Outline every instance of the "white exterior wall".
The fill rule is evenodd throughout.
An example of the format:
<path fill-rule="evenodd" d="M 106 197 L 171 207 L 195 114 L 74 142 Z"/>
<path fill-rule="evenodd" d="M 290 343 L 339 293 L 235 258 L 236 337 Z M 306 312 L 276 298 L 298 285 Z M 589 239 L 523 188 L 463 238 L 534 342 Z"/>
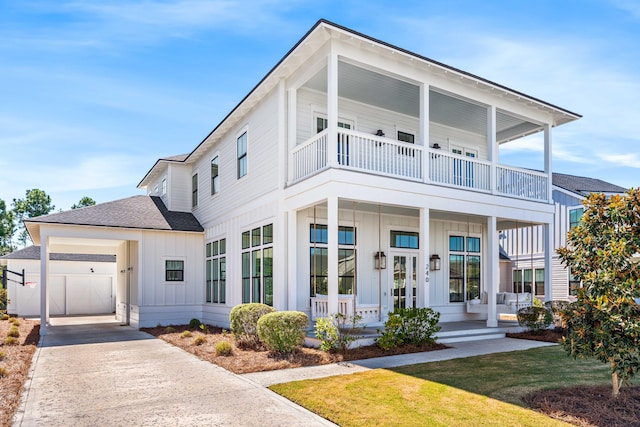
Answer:
<path fill-rule="evenodd" d="M 201 318 L 204 295 L 204 257 L 203 236 L 198 233 L 186 233 L 143 231 L 141 241 L 131 249 L 143 254 L 143 258 L 137 267 L 138 271 L 137 277 L 132 284 L 133 295 L 132 302 L 132 324 L 138 323 L 138 327 L 150 327 L 159 324 L 181 324 L 188 323 L 191 318 Z M 165 260 L 184 260 L 184 282 L 166 282 L 165 277 Z M 139 286 L 135 285 L 138 280 Z"/>
<path fill-rule="evenodd" d="M 115 311 L 116 285 L 116 263 L 75 261 L 62 261 L 52 260 L 49 267 L 51 292 L 50 307 L 51 315 L 58 315 L 96 313 L 109 313 Z M 7 309 L 8 313 L 23 316 L 38 316 L 40 312 L 40 260 L 28 260 L 8 259 L 7 264 L 9 270 L 20 272 L 23 268 L 25 272 L 25 286 L 9 281 L 7 285 L 9 302 Z M 92 307 L 88 305 L 91 297 L 86 294 L 86 289 L 92 287 L 96 290 L 106 291 L 111 293 L 111 304 L 103 310 L 94 311 L 99 307 Z M 17 281 L 18 277 L 10 274 L 9 278 Z M 100 302 L 105 302 L 103 297 Z"/>
<path fill-rule="evenodd" d="M 354 121 L 354 130 L 374 135 L 378 129 L 382 130 L 389 139 L 396 139 L 398 130 L 414 134 L 416 143 L 421 140 L 419 128 L 420 124 L 419 118 L 410 116 L 341 98 L 339 98 L 339 118 Z M 323 93 L 301 87 L 298 91 L 297 108 L 297 145 L 302 144 L 316 133 L 315 115 L 319 113 L 326 116 L 327 95 Z M 487 140 L 486 135 L 480 135 L 431 122 L 429 126 L 430 133 L 429 145 L 436 143 L 445 151 L 451 151 L 452 146 L 456 146 L 476 150 L 479 159 L 488 160 Z"/>
<path fill-rule="evenodd" d="M 178 164 L 172 163 L 168 165 L 167 182 L 167 191 L 166 200 L 168 200 L 167 208 L 172 211 L 187 212 L 191 211 L 192 190 L 191 185 L 191 179 L 192 175 L 190 166 L 185 164 Z"/>

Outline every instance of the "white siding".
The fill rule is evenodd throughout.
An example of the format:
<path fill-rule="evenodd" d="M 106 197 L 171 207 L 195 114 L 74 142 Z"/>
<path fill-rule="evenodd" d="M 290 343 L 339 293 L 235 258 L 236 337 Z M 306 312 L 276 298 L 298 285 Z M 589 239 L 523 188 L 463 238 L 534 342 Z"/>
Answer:
<path fill-rule="evenodd" d="M 172 211 L 189 212 L 191 211 L 191 197 L 192 193 L 191 184 L 191 166 L 184 164 L 169 164 L 168 167 L 167 198 L 168 202 L 167 208 Z"/>

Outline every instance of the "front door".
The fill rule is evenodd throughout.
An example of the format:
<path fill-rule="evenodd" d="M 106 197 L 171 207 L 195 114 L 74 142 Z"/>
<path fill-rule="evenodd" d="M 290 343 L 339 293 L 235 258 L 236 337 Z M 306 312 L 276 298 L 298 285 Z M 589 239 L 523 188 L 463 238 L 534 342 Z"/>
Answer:
<path fill-rule="evenodd" d="M 390 311 L 400 308 L 405 308 L 416 307 L 417 265 L 418 253 L 397 253 L 393 255 L 393 263 L 392 276 L 390 293 L 391 299 L 389 306 Z"/>

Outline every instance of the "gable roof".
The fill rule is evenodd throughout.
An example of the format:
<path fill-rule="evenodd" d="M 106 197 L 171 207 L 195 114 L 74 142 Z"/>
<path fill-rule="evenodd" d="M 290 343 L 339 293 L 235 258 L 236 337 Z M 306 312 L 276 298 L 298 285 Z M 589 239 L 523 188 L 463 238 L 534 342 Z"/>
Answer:
<path fill-rule="evenodd" d="M 405 55 L 413 61 L 414 59 L 431 67 L 443 70 L 447 73 L 468 79 L 490 90 L 498 89 L 506 95 L 510 95 L 522 102 L 533 103 L 544 109 L 557 113 L 559 118 L 556 125 L 566 123 L 582 117 L 581 115 L 547 102 L 462 70 L 399 47 L 337 24 L 325 19 L 320 19 L 314 25 L 276 64 L 257 84 L 184 159 L 175 161 L 185 163 L 197 158 L 200 151 L 205 151 L 212 138 L 219 130 L 223 133 L 230 129 L 243 115 L 247 111 L 257 104 L 261 96 L 277 85 L 281 78 L 286 78 L 291 69 L 297 68 L 296 57 L 313 56 L 313 52 L 304 52 L 305 46 L 319 45 L 331 37 L 331 33 L 353 39 L 360 39 L 372 45 L 376 45 Z M 154 176 L 154 172 L 162 159 L 156 162 L 139 183 L 137 187 L 142 188 L 149 184 L 150 178 Z M 286 62 L 292 62 L 294 66 L 288 68 Z"/>
<path fill-rule="evenodd" d="M 619 186 L 599 179 L 586 177 L 577 176 L 553 172 L 552 177 L 552 184 L 555 186 L 583 197 L 587 196 L 591 193 L 600 193 L 611 194 L 624 193 L 627 189 Z"/>
<path fill-rule="evenodd" d="M 116 255 L 94 254 L 80 254 L 58 253 L 49 253 L 49 260 L 71 261 L 92 262 L 116 262 Z M 0 256 L 0 259 L 38 260 L 40 260 L 40 246 L 32 245 L 3 256 Z"/>
<path fill-rule="evenodd" d="M 47 224 L 81 225 L 88 226 L 124 228 L 133 229 L 192 232 L 201 232 L 205 230 L 191 212 L 168 211 L 160 197 L 140 195 L 86 207 L 42 216 L 25 220 L 25 224 L 29 230 L 32 225 Z"/>

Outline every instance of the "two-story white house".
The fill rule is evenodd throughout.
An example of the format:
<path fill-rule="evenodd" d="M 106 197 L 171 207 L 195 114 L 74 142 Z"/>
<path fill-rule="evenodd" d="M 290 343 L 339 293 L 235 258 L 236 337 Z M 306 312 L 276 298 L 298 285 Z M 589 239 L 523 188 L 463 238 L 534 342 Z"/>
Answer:
<path fill-rule="evenodd" d="M 552 299 L 557 300 L 569 300 L 580 283 L 562 263 L 556 250 L 567 245 L 567 232 L 579 223 L 584 212 L 583 201 L 592 193 L 601 193 L 606 195 L 623 194 L 627 189 L 603 180 L 554 172 L 552 178 L 552 195 L 555 211 L 553 242 L 551 285 Z M 512 292 L 529 292 L 544 301 L 546 283 L 543 230 L 539 225 L 520 223 L 517 232 L 514 228 L 500 232 L 500 242 L 511 261 L 507 266 L 507 278 L 501 281 L 501 290 Z"/>
<path fill-rule="evenodd" d="M 47 255 L 50 251 L 116 253 L 119 273 L 117 316 L 138 327 L 183 322 L 195 317 L 212 324 L 227 325 L 230 308 L 244 302 L 262 302 L 283 310 L 301 310 L 313 317 L 340 312 L 362 314 L 366 323 L 380 322 L 396 307 L 427 306 L 441 312 L 441 322 L 487 318 L 487 326 L 496 326 L 496 293 L 499 288 L 499 231 L 534 224 L 543 227 L 545 283 L 551 284 L 554 223 L 551 171 L 552 129 L 581 117 L 575 113 L 517 91 L 321 19 L 205 138 L 190 153 L 158 160 L 138 184 L 148 195 L 32 219 L 26 225 L 36 243 L 42 245 L 42 300 L 47 301 Z M 544 163 L 537 172 L 500 163 L 499 146 L 536 133 L 543 135 Z M 487 294 L 486 313 L 468 313 L 466 302 Z M 545 286 L 544 293 L 550 299 L 551 286 Z M 46 302 L 41 316 L 47 320 Z"/>

